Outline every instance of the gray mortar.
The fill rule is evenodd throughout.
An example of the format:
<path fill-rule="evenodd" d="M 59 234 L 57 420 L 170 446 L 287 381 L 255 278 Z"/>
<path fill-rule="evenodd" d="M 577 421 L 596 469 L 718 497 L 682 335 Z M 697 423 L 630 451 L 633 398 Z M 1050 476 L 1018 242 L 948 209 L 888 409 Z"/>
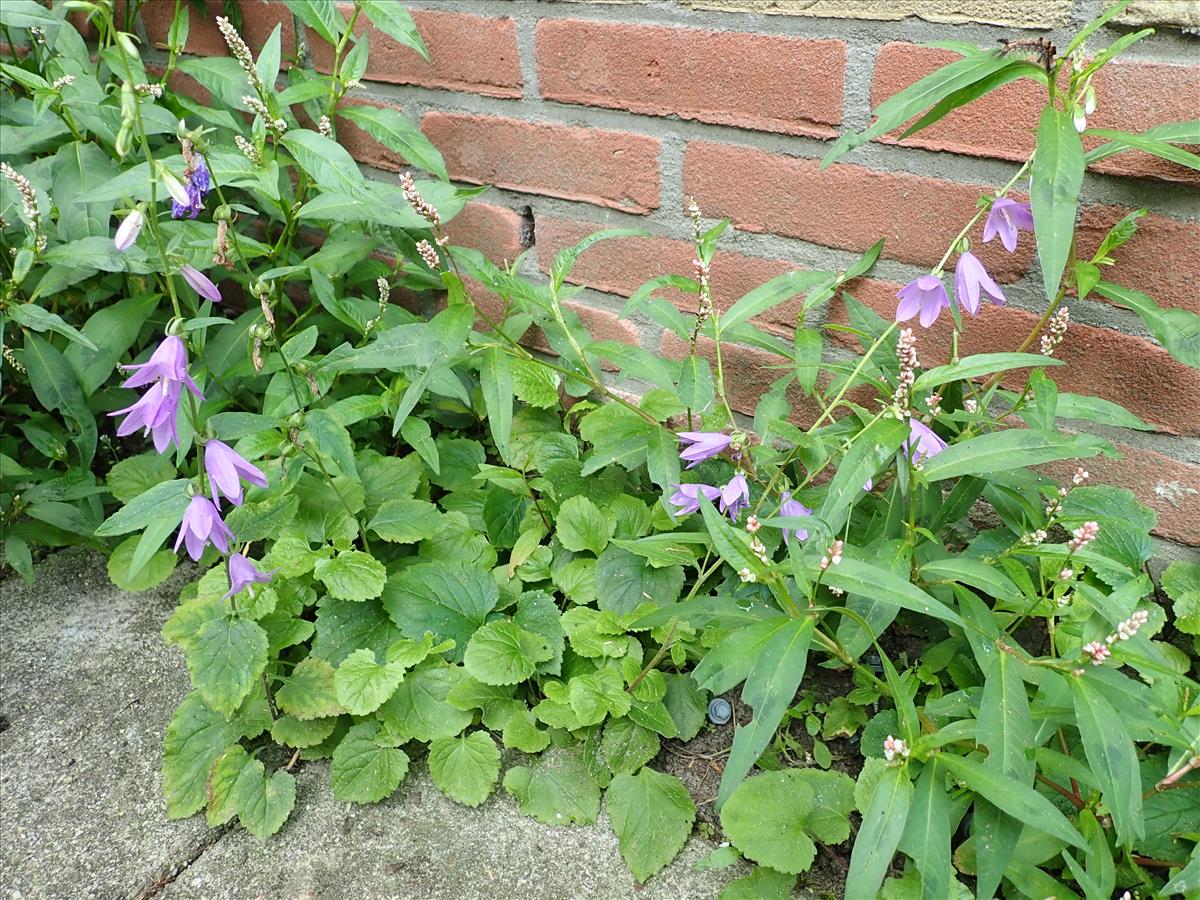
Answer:
<path fill-rule="evenodd" d="M 363 807 L 337 802 L 330 792 L 327 762 L 306 763 L 297 774 L 297 809 L 279 834 L 262 844 L 238 827 L 210 831 L 200 816 L 173 822 L 167 819 L 161 788 L 162 737 L 174 708 L 187 690 L 188 678 L 181 654 L 164 643 L 160 633 L 188 572 L 181 572 L 154 591 L 127 595 L 109 583 L 102 556 L 75 548 L 52 555 L 37 566 L 37 582 L 30 587 L 14 576 L 0 582 L 0 714 L 6 723 L 0 733 L 0 897 L 9 898 L 330 898 L 388 898 L 553 900 L 578 897 L 655 899 L 714 898 L 728 882 L 749 872 L 747 864 L 720 871 L 696 871 L 692 864 L 715 848 L 695 834 L 672 865 L 638 888 L 623 861 L 604 815 L 591 827 L 550 828 L 520 814 L 514 801 L 501 791 L 477 810 L 449 802 L 433 785 L 424 762 L 418 760 L 398 793 L 378 805 Z"/>

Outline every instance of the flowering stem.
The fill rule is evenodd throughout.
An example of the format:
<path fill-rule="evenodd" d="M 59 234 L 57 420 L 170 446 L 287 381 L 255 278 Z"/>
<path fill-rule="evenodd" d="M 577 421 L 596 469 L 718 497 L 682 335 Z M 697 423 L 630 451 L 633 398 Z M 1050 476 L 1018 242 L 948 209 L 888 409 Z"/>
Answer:
<path fill-rule="evenodd" d="M 942 271 L 949 257 L 962 240 L 978 221 L 990 208 L 991 203 L 979 208 L 958 233 L 949 245 L 936 267 L 932 270 L 932 274 L 938 274 Z M 995 195 L 996 198 L 1005 196 L 1028 169 L 1034 156 L 1030 155 L 1013 176 Z"/>

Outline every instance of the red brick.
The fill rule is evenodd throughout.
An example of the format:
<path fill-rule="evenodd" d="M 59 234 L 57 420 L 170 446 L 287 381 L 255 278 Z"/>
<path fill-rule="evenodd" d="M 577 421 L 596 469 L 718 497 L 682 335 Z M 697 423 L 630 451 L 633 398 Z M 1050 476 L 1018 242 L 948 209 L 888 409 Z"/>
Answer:
<path fill-rule="evenodd" d="M 839 40 L 816 40 L 750 33 L 592 21 L 542 19 L 536 29 L 536 53 L 539 89 L 544 98 L 562 102 L 604 107 L 779 133 L 827 138 L 836 135 L 832 127 L 842 121 L 845 44 Z"/>
<path fill-rule="evenodd" d="M 935 265 L 960 228 L 975 214 L 977 197 L 992 189 L 903 173 L 882 172 L 855 165 L 837 165 L 820 172 L 817 160 L 792 157 L 734 145 L 694 142 L 687 146 L 684 169 L 685 193 L 696 197 L 706 215 L 727 217 L 741 230 L 785 235 L 836 248 L 863 252 L 881 237 L 887 238 L 881 255 L 924 266 Z M 982 218 L 970 234 L 975 252 L 999 281 L 1015 281 L 1030 266 L 1034 246 L 1031 236 L 1025 234 L 1015 254 L 1005 253 L 998 240 L 982 244 Z"/>
<path fill-rule="evenodd" d="M 629 297 L 646 281 L 663 274 L 691 275 L 695 248 L 691 242 L 658 237 L 642 238 L 613 238 L 593 245 L 579 257 L 567 280 L 608 293 Z M 784 261 L 749 256 L 719 249 L 713 260 L 710 279 L 715 305 L 723 310 L 749 291 L 774 277 L 800 267 Z M 541 215 L 537 221 L 539 264 L 547 273 L 555 253 L 602 229 L 602 225 Z M 684 311 L 695 312 L 696 296 L 666 287 L 655 294 L 670 300 Z M 776 309 L 766 321 L 784 325 L 794 325 L 796 310 L 785 305 Z"/>
<path fill-rule="evenodd" d="M 627 211 L 647 213 L 659 206 L 659 139 L 621 132 L 523 121 L 519 119 L 441 112 L 426 113 L 421 127 L 443 154 L 451 177 L 469 182 L 490 184 L 509 189 L 586 202 Z"/>
<path fill-rule="evenodd" d="M 446 228 L 452 243 L 477 249 L 498 264 L 514 260 L 528 247 L 528 227 L 524 217 L 509 209 L 481 201 L 471 201 L 447 224 Z"/>
<path fill-rule="evenodd" d="M 1067 364 L 1046 369 L 1063 391 L 1101 397 L 1119 404 L 1165 432 L 1192 436 L 1200 435 L 1200 372 L 1174 360 L 1161 348 L 1142 338 L 1072 322 L 1054 356 Z M 1037 321 L 1038 316 L 1028 311 L 985 304 L 977 318 L 969 318 L 959 344 L 960 355 L 1015 350 Z M 947 362 L 954 320 L 944 313 L 930 329 L 917 329 L 919 358 L 926 368 Z M 889 321 L 895 316 L 897 284 L 873 279 L 862 279 L 850 293 Z M 839 299 L 830 306 L 830 321 L 847 322 L 844 306 Z M 1022 370 L 1004 382 L 1007 387 L 1021 387 L 1028 371 Z M 834 339 L 854 344 L 854 337 L 834 332 Z"/>
<path fill-rule="evenodd" d="M 1200 226 L 1149 213 L 1138 221 L 1138 231 L 1129 242 L 1112 252 L 1116 265 L 1101 269 L 1105 279 L 1145 293 L 1162 306 L 1184 309 L 1200 314 Z M 1120 207 L 1098 206 L 1086 209 L 1081 216 L 1077 232 L 1080 256 L 1089 260 L 1108 230 L 1130 210 Z M 1097 293 L 1090 298 L 1102 299 Z"/>
<path fill-rule="evenodd" d="M 1110 459 L 1100 456 L 1089 458 L 1084 464 L 1090 475 L 1092 484 L 1112 484 L 1130 489 L 1141 502 L 1155 511 L 1158 517 L 1157 525 L 1151 530 L 1158 536 L 1193 546 L 1200 546 L 1200 467 L 1180 462 L 1155 452 L 1115 443 L 1122 455 L 1121 459 Z M 1078 463 L 1065 461 L 1042 467 L 1045 472 L 1065 482 Z"/>
<path fill-rule="evenodd" d="M 522 95 L 523 79 L 521 74 L 514 19 L 503 17 L 486 17 L 464 13 L 427 10 L 411 10 L 414 21 L 429 53 L 429 60 L 370 25 L 365 16 L 360 15 L 354 32 L 360 35 L 369 31 L 370 51 L 365 79 L 400 84 L 408 84 L 514 99 Z M 331 70 L 333 48 L 309 30 L 309 42 L 316 70 L 327 73 Z M 343 3 L 338 7 L 347 18 L 353 4 Z"/>
<path fill-rule="evenodd" d="M 1032 152 L 1037 121 L 1046 98 L 1045 88 L 1027 78 L 1004 86 L 952 113 L 902 143 L 907 146 L 1023 161 Z M 1182 118 L 1181 110 L 1200 109 L 1200 67 L 1129 61 L 1113 63 L 1101 70 L 1093 80 L 1099 106 L 1089 120 L 1090 127 L 1137 132 Z M 953 52 L 897 42 L 886 44 L 878 53 L 872 88 L 873 107 L 958 56 Z M 1193 171 L 1136 151 L 1112 156 L 1093 165 L 1095 171 L 1121 175 L 1148 177 L 1200 185 L 1200 177 Z M 1103 141 L 1087 137 L 1084 144 L 1090 148 Z M 892 143 L 899 132 L 879 139 Z"/>
<path fill-rule="evenodd" d="M 283 2 L 247 2 L 241 4 L 243 23 L 238 30 L 256 57 L 276 26 L 281 25 L 281 42 L 282 68 L 290 66 L 288 58 L 294 55 L 295 35 L 293 16 Z M 208 15 L 204 15 L 195 3 L 186 3 L 189 13 L 189 28 L 185 52 L 205 56 L 227 56 L 229 51 L 216 23 L 216 16 L 223 14 L 219 3 L 208 4 Z M 141 6 L 140 14 L 150 41 L 160 47 L 165 47 L 169 29 L 174 17 L 175 4 L 169 0 L 154 0 Z"/>

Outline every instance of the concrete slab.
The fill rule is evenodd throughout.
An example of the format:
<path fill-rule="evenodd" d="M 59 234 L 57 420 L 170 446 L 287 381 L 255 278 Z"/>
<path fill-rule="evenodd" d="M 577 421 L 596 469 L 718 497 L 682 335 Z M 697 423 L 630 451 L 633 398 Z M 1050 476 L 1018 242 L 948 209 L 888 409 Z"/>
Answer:
<path fill-rule="evenodd" d="M 184 577 L 178 575 L 158 588 L 141 594 L 125 594 L 109 582 L 102 555 L 70 549 L 41 562 L 33 587 L 14 577 L 0 583 L 0 823 L 0 890 L 6 898 L 130 897 L 194 856 L 212 838 L 201 819 L 169 822 L 161 789 L 162 734 L 187 685 L 187 671 L 179 652 L 163 643 L 159 630 L 175 604 Z"/>
<path fill-rule="evenodd" d="M 12 578 L 0 584 L 0 895 L 7 898 L 341 898 L 519 898 L 523 900 L 711 898 L 750 867 L 698 873 L 691 865 L 714 848 L 696 835 L 674 863 L 639 889 L 626 869 L 605 818 L 590 828 L 549 828 L 519 814 L 515 803 L 502 792 L 474 811 L 456 804 L 439 793 L 419 759 L 396 795 L 373 807 L 342 804 L 331 795 L 327 762 L 306 763 L 298 772 L 297 810 L 279 834 L 262 844 L 241 829 L 207 830 L 201 817 L 169 822 L 161 794 L 162 738 L 172 711 L 187 689 L 187 673 L 181 654 L 163 643 L 159 629 L 174 607 L 183 574 L 146 594 L 126 595 L 108 582 L 102 556 L 70 549 L 41 562 L 34 587 Z"/>

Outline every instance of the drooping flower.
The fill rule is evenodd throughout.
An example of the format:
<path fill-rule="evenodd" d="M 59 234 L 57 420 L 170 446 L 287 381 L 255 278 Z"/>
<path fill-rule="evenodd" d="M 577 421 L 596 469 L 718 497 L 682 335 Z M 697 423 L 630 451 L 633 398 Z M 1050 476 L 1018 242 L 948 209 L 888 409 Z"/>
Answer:
<path fill-rule="evenodd" d="M 214 503 L 219 504 L 222 493 L 233 505 L 241 505 L 243 498 L 242 479 L 261 487 L 266 487 L 268 483 L 266 476 L 256 467 L 247 461 L 221 440 L 211 440 L 206 443 L 204 457 L 206 470 L 211 484 L 212 495 Z"/>
<path fill-rule="evenodd" d="M 203 298 L 216 302 L 220 302 L 222 298 L 219 289 L 208 277 L 190 265 L 182 265 L 180 273 L 186 282 Z"/>
<path fill-rule="evenodd" d="M 903 446 L 905 452 L 909 454 L 914 465 L 945 450 L 948 445 L 929 427 L 915 418 L 910 418 L 909 422 L 910 430 L 909 437 L 905 439 Z"/>
<path fill-rule="evenodd" d="M 730 436 L 717 432 L 681 432 L 676 435 L 685 443 L 685 447 L 680 453 L 680 459 L 690 462 L 687 468 L 692 468 L 704 461 L 721 453 L 727 449 L 731 442 Z"/>
<path fill-rule="evenodd" d="M 778 513 L 779 516 L 792 516 L 797 517 L 808 516 L 812 514 L 812 510 L 808 508 L 793 498 L 790 492 L 784 491 Z M 791 529 L 783 528 L 782 535 L 785 543 L 790 543 L 790 538 L 794 534 L 799 541 L 807 540 L 808 534 L 807 529 L 799 528 Z"/>
<path fill-rule="evenodd" d="M 263 572 L 256 567 L 253 562 L 240 553 L 233 553 L 229 559 L 228 568 L 230 583 L 230 589 L 222 599 L 226 599 L 241 592 L 245 588 L 251 584 L 271 582 L 273 572 Z"/>
<path fill-rule="evenodd" d="M 128 415 L 118 426 L 117 435 L 122 438 L 140 429 L 153 435 L 153 442 L 157 452 L 163 453 L 169 445 L 179 445 L 176 422 L 182 382 L 163 379 L 153 385 L 131 406 L 109 413 L 109 416 Z"/>
<path fill-rule="evenodd" d="M 183 196 L 178 195 L 167 182 L 173 199 L 172 208 L 172 217 L 177 219 L 185 217 L 195 219 L 204 206 L 204 198 L 211 188 L 211 176 L 204 158 L 200 153 L 189 153 L 184 173 L 187 184 L 183 188 Z"/>
<path fill-rule="evenodd" d="M 721 496 L 721 488 L 699 483 L 679 484 L 676 491 L 669 499 L 670 504 L 680 507 L 678 514 L 685 515 L 698 511 L 700 507 L 700 498 L 701 494 L 711 502 L 716 502 Z"/>
<path fill-rule="evenodd" d="M 998 234 L 1006 250 L 1011 253 L 1016 249 L 1019 230 L 1033 231 L 1034 226 L 1031 208 L 1028 203 L 1020 203 L 1004 197 L 995 199 L 984 225 L 983 242 L 989 242 Z"/>
<path fill-rule="evenodd" d="M 938 276 L 930 274 L 921 276 L 904 286 L 896 295 L 900 300 L 896 313 L 896 321 L 905 321 L 920 313 L 920 324 L 927 329 L 935 322 L 942 309 L 949 307 L 950 303 L 945 287 Z"/>
<path fill-rule="evenodd" d="M 741 510 L 749 505 L 749 489 L 748 484 L 743 473 L 739 470 L 721 490 L 719 507 L 721 511 L 728 514 L 732 520 L 736 521 Z"/>
<path fill-rule="evenodd" d="M 980 307 L 981 291 L 989 296 L 996 305 L 1004 305 L 1006 298 L 1002 291 L 988 273 L 980 261 L 971 252 L 964 252 L 958 259 L 955 275 L 955 296 L 959 304 L 972 315 L 977 315 Z"/>
<path fill-rule="evenodd" d="M 222 520 L 217 509 L 206 496 L 198 494 L 192 498 L 185 512 L 174 547 L 176 553 L 181 544 L 186 544 L 188 554 L 196 562 L 203 553 L 206 545 L 210 542 L 222 553 L 228 552 L 229 542 L 235 537 Z"/>
<path fill-rule="evenodd" d="M 199 398 L 203 399 L 200 391 L 187 372 L 188 360 L 186 346 L 180 337 L 173 335 L 167 335 L 145 363 L 127 365 L 122 367 L 136 372 L 121 385 L 126 388 L 136 388 L 145 386 L 159 380 L 182 382 Z"/>
<path fill-rule="evenodd" d="M 125 251 L 136 242 L 144 223 L 144 216 L 140 209 L 135 208 L 132 212 L 123 219 L 117 230 L 114 239 L 114 245 L 118 251 Z"/>

